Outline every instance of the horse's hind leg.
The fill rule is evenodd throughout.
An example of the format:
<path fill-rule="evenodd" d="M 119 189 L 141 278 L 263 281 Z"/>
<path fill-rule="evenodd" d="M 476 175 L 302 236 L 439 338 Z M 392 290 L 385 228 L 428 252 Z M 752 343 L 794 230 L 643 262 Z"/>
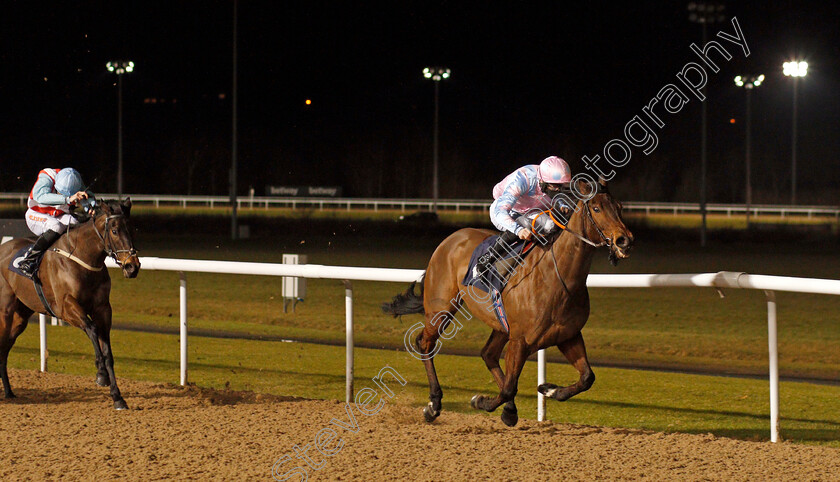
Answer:
<path fill-rule="evenodd" d="M 424 331 L 416 338 L 416 344 L 419 350 L 420 358 L 424 365 L 429 383 L 429 397 L 430 401 L 423 411 L 426 422 L 432 422 L 439 416 L 442 408 L 442 390 L 438 380 L 434 363 L 434 357 L 436 353 L 436 344 L 440 335 L 437 324 L 431 323 L 435 321 L 438 323 L 447 323 L 449 318 L 444 318 L 439 314 L 436 313 L 431 315 L 427 313 Z"/>
<path fill-rule="evenodd" d="M 10 293 L 5 293 L 0 301 L 5 307 L 4 311 L 0 320 L 0 378 L 2 381 L 4 392 L 4 397 L 9 399 L 15 397 L 10 385 L 7 368 L 8 355 L 17 338 L 25 329 L 28 323 L 29 318 L 33 312 L 23 305 Z"/>
<path fill-rule="evenodd" d="M 481 352 L 481 356 L 492 375 L 500 391 L 504 389 L 504 374 L 499 364 L 499 360 L 504 347 L 509 338 L 508 334 L 494 329 Z M 501 418 L 504 423 L 509 426 L 513 426 L 517 424 L 518 420 L 518 412 L 514 399 L 505 404 Z"/>
<path fill-rule="evenodd" d="M 543 384 L 538 387 L 538 391 L 547 397 L 553 398 L 559 401 L 564 401 L 579 393 L 587 390 L 591 387 L 595 380 L 595 376 L 589 364 L 582 335 L 579 332 L 576 336 L 558 345 L 558 347 L 570 363 L 578 370 L 580 377 L 576 383 L 565 387 L 559 387 L 553 384 Z"/>

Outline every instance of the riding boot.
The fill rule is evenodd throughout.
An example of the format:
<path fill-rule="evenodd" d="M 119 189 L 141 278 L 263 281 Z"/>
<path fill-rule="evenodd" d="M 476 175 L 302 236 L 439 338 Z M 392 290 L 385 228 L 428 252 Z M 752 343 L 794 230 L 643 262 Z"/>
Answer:
<path fill-rule="evenodd" d="M 518 240 L 518 236 L 514 233 L 509 231 L 505 231 L 499 235 L 494 245 L 490 247 L 487 253 L 480 257 L 473 271 L 473 277 L 478 278 L 483 273 L 505 253 L 508 251 L 511 244 Z"/>
<path fill-rule="evenodd" d="M 39 259 L 46 251 L 62 234 L 51 230 L 47 230 L 37 239 L 35 243 L 30 249 L 22 260 L 20 260 L 17 266 L 23 275 L 30 279 L 34 279 L 39 266 Z"/>

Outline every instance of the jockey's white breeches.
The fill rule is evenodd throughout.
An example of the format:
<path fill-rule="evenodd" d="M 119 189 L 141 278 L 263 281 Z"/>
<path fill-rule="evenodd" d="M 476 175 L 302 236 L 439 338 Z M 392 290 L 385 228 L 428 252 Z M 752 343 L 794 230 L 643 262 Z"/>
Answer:
<path fill-rule="evenodd" d="M 49 229 L 58 233 L 63 233 L 72 225 L 78 224 L 78 220 L 69 214 L 63 214 L 59 218 L 35 211 L 31 208 L 27 210 L 25 217 L 27 225 L 35 235 L 39 236 Z"/>

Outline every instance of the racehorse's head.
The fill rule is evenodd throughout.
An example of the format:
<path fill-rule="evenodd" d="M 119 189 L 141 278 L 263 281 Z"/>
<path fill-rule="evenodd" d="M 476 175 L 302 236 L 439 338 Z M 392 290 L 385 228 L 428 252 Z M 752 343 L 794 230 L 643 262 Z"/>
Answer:
<path fill-rule="evenodd" d="M 607 245 L 610 250 L 610 260 L 613 265 L 617 264 L 617 259 L 629 258 L 629 251 L 634 243 L 634 238 L 631 232 L 625 225 L 622 218 L 622 205 L 609 192 L 605 181 L 601 179 L 596 186 L 586 182 L 579 182 L 576 187 L 583 196 L 590 199 L 581 206 L 586 228 L 586 236 L 593 240 L 599 240 Z"/>
<path fill-rule="evenodd" d="M 113 258 L 122 269 L 125 278 L 134 278 L 139 274 L 140 264 L 136 249 L 134 248 L 129 219 L 131 207 L 131 198 L 127 198 L 121 202 L 110 201 L 100 204 L 96 212 L 94 220 L 96 230 L 104 244 L 106 253 Z"/>

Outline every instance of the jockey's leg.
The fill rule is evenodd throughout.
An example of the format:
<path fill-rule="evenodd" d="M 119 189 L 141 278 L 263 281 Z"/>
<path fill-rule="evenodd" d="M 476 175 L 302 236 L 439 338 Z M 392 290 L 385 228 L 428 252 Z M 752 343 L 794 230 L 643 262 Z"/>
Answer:
<path fill-rule="evenodd" d="M 477 277 L 487 270 L 487 268 L 494 263 L 510 250 L 510 246 L 519 238 L 515 233 L 509 231 L 505 231 L 500 234 L 493 246 L 491 246 L 487 253 L 480 258 L 474 270 L 474 277 Z"/>
<path fill-rule="evenodd" d="M 41 235 L 23 258 L 17 264 L 19 270 L 27 277 L 32 279 L 37 271 L 37 267 L 38 260 L 55 241 L 59 239 L 61 233 L 51 230 L 47 230 Z"/>

